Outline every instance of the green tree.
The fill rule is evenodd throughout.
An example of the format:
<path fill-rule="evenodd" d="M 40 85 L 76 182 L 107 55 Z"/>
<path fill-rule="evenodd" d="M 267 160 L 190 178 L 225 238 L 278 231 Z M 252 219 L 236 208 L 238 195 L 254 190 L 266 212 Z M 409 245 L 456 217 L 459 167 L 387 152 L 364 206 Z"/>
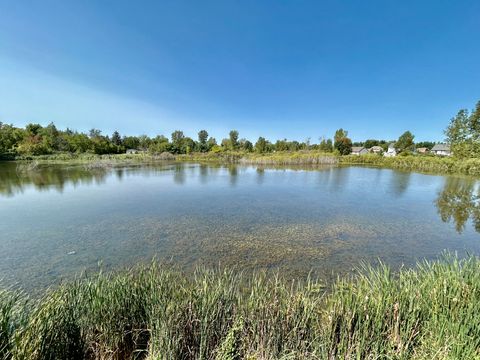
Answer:
<path fill-rule="evenodd" d="M 122 139 L 118 131 L 114 131 L 114 132 L 111 139 L 112 143 L 117 146 L 122 146 Z"/>
<path fill-rule="evenodd" d="M 180 153 L 182 152 L 183 142 L 185 138 L 183 131 L 177 130 L 171 134 L 172 148 L 172 152 L 175 153 Z"/>
<path fill-rule="evenodd" d="M 21 129 L 17 128 L 12 125 L 4 124 L 0 122 L 0 155 L 5 154 L 14 154 L 19 143 L 23 140 L 26 135 L 25 131 Z"/>
<path fill-rule="evenodd" d="M 224 138 L 223 140 L 222 138 L 221 144 L 220 144 L 223 149 L 224 150 L 228 150 L 232 149 L 232 147 L 230 139 Z"/>
<path fill-rule="evenodd" d="M 428 148 L 426 149 L 430 150 L 434 147 L 435 143 L 435 142 L 428 141 L 424 141 L 422 142 L 417 142 L 416 144 L 416 148 Z"/>
<path fill-rule="evenodd" d="M 476 105 L 476 106 L 475 110 L 473 110 L 469 118 L 468 123 L 468 127 L 473 141 L 479 141 L 480 139 L 480 101 L 478 101 Z"/>
<path fill-rule="evenodd" d="M 60 150 L 61 140 L 60 133 L 54 124 L 50 123 L 49 125 L 39 130 L 38 133 L 41 137 L 41 140 L 48 153 L 52 153 L 52 152 Z"/>
<path fill-rule="evenodd" d="M 185 137 L 182 143 L 181 152 L 182 153 L 188 154 L 195 150 L 195 145 L 196 145 L 194 140 L 189 137 Z"/>
<path fill-rule="evenodd" d="M 171 149 L 171 145 L 169 142 L 168 138 L 162 135 L 158 135 L 153 139 L 152 139 L 148 149 L 150 153 L 158 153 L 169 152 Z"/>
<path fill-rule="evenodd" d="M 263 153 L 267 152 L 268 148 L 268 144 L 266 139 L 260 136 L 255 144 L 255 151 L 259 153 Z"/>
<path fill-rule="evenodd" d="M 344 138 L 348 137 L 348 131 L 345 130 L 341 128 L 337 130 L 336 131 L 334 137 L 334 143 L 336 143 L 340 140 Z"/>
<path fill-rule="evenodd" d="M 243 145 L 243 149 L 248 152 L 252 152 L 253 150 L 253 144 L 248 140 L 246 140 Z"/>
<path fill-rule="evenodd" d="M 239 144 L 238 143 L 239 132 L 236 130 L 231 130 L 229 133 L 229 137 L 230 145 L 232 150 L 236 150 L 237 149 Z"/>
<path fill-rule="evenodd" d="M 241 139 L 239 142 L 239 148 L 245 151 L 249 152 L 253 151 L 253 145 L 249 140 L 245 139 Z"/>
<path fill-rule="evenodd" d="M 318 147 L 320 151 L 327 152 L 331 152 L 333 151 L 333 147 L 332 140 L 330 139 L 321 138 Z"/>
<path fill-rule="evenodd" d="M 445 131 L 446 139 L 449 144 L 453 146 L 457 145 L 468 140 L 469 134 L 469 117 L 468 110 L 464 109 L 461 109 L 454 118 L 450 119 L 450 123 Z"/>
<path fill-rule="evenodd" d="M 352 150 L 352 141 L 348 137 L 344 137 L 338 139 L 335 144 L 335 147 L 341 155 L 347 155 L 351 154 Z"/>
<path fill-rule="evenodd" d="M 35 124 L 31 123 L 26 125 L 25 129 L 29 135 L 38 135 L 42 127 L 40 124 Z"/>
<path fill-rule="evenodd" d="M 217 142 L 215 138 L 211 137 L 210 137 L 207 142 L 208 150 L 208 151 L 213 150 L 211 149 L 215 146 L 217 146 Z"/>
<path fill-rule="evenodd" d="M 352 151 L 352 142 L 350 138 L 348 138 L 348 132 L 341 128 L 335 132 L 334 141 L 334 148 L 342 155 L 347 155 L 351 153 Z"/>
<path fill-rule="evenodd" d="M 68 144 L 70 151 L 78 153 L 84 153 L 88 151 L 93 148 L 92 140 L 85 134 L 76 132 L 66 137 L 66 140 Z"/>
<path fill-rule="evenodd" d="M 206 130 L 202 130 L 198 132 L 199 151 L 204 152 L 208 151 L 209 150 L 209 146 L 207 145 L 208 133 Z"/>
<path fill-rule="evenodd" d="M 172 143 L 177 144 L 179 144 L 185 137 L 183 131 L 177 130 L 171 134 L 171 137 Z"/>
<path fill-rule="evenodd" d="M 147 150 L 150 146 L 152 142 L 152 139 L 148 136 L 144 134 L 138 137 L 139 141 L 139 148 L 143 150 Z"/>
<path fill-rule="evenodd" d="M 126 149 L 138 149 L 140 144 L 139 138 L 135 136 L 124 136 L 122 140 L 122 142 L 124 145 Z"/>
<path fill-rule="evenodd" d="M 405 131 L 399 138 L 396 143 L 396 148 L 400 153 L 409 151 L 413 151 L 415 147 L 414 140 L 414 135 L 409 131 Z"/>
<path fill-rule="evenodd" d="M 470 115 L 467 109 L 460 110 L 455 117 L 451 119 L 446 131 L 445 129 L 446 141 L 450 144 L 453 154 L 457 157 L 463 158 L 466 157 L 476 157 L 480 156 L 480 100 L 476 105 L 476 107 Z"/>
<path fill-rule="evenodd" d="M 200 130 L 198 133 L 198 140 L 200 144 L 206 144 L 207 142 L 208 136 L 208 132 L 205 130 Z"/>
<path fill-rule="evenodd" d="M 89 137 L 93 139 L 94 138 L 100 137 L 101 135 L 101 130 L 100 130 L 93 128 L 89 131 Z"/>
<path fill-rule="evenodd" d="M 274 146 L 276 151 L 287 151 L 289 149 L 288 144 L 287 138 L 282 140 L 277 140 Z"/>

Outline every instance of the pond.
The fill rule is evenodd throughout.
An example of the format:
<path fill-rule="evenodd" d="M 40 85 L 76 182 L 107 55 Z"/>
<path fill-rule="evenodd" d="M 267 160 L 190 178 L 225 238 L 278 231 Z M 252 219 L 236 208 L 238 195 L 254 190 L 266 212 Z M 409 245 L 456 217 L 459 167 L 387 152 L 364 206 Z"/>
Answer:
<path fill-rule="evenodd" d="M 310 272 L 329 281 L 335 276 L 349 273 L 361 263 L 380 260 L 394 267 L 410 266 L 420 259 L 436 259 L 445 249 L 460 254 L 480 253 L 480 223 L 479 182 L 473 178 L 457 176 L 436 176 L 382 169 L 354 167 L 296 168 L 267 168 L 251 166 L 219 166 L 178 163 L 148 164 L 88 169 L 84 166 L 44 166 L 30 170 L 21 164 L 6 162 L 0 164 L 0 275 L 3 284 L 19 286 L 28 289 L 47 286 L 85 271 L 115 269 L 156 259 L 189 271 L 198 265 L 207 267 L 232 266 L 242 270 L 263 269 L 276 271 L 289 278 L 304 277 Z"/>

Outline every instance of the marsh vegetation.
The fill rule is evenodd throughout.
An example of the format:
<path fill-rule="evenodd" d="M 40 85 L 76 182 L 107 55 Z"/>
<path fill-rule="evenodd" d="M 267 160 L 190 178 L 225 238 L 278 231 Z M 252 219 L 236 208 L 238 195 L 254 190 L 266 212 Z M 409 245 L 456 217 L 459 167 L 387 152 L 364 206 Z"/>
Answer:
<path fill-rule="evenodd" d="M 31 299 L 14 292 L 0 291 L 0 353 L 6 359 L 258 359 L 358 359 L 379 358 L 410 359 L 475 359 L 480 357 L 480 313 L 477 306 L 480 300 L 480 261 L 475 256 L 460 260 L 452 255 L 440 261 L 419 263 L 416 268 L 394 273 L 384 264 L 376 268 L 365 266 L 355 277 L 338 279 L 327 292 L 322 282 L 311 280 L 300 282 L 284 282 L 263 273 L 246 275 L 234 270 L 197 270 L 192 277 L 154 264 L 116 273 L 100 274 L 79 279 L 48 291 L 38 299 Z"/>

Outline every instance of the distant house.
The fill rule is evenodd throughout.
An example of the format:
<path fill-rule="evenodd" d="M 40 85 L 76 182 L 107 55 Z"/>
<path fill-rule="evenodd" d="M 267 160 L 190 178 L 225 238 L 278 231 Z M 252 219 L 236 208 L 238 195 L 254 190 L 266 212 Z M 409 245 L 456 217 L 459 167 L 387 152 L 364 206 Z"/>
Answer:
<path fill-rule="evenodd" d="M 425 147 L 420 147 L 422 148 L 417 148 L 416 151 L 417 153 L 422 154 L 427 154 L 429 151 L 429 149 Z"/>
<path fill-rule="evenodd" d="M 390 143 L 387 150 L 384 154 L 385 157 L 395 157 L 397 154 L 397 149 L 395 147 L 395 143 Z"/>
<path fill-rule="evenodd" d="M 139 152 L 139 150 L 135 149 L 127 149 L 126 152 L 126 154 L 138 154 Z"/>
<path fill-rule="evenodd" d="M 383 153 L 383 148 L 380 146 L 374 146 L 369 149 L 369 151 L 372 153 L 379 154 Z"/>
<path fill-rule="evenodd" d="M 446 144 L 437 144 L 432 148 L 431 152 L 439 156 L 450 156 L 452 155 L 450 147 L 450 145 Z"/>
<path fill-rule="evenodd" d="M 352 147 L 352 155 L 363 155 L 368 153 L 368 150 L 366 148 L 362 147 Z"/>

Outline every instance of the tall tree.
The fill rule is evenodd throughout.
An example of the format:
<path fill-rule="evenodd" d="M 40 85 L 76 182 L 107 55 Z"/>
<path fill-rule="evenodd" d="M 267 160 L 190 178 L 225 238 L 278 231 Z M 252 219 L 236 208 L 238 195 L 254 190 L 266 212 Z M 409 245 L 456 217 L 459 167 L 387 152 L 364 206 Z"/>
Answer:
<path fill-rule="evenodd" d="M 450 145 L 454 146 L 466 141 L 469 135 L 469 117 L 468 110 L 463 109 L 458 112 L 456 116 L 450 120 L 450 123 L 445 131 L 446 139 Z"/>
<path fill-rule="evenodd" d="M 206 144 L 207 142 L 208 136 L 208 132 L 205 130 L 200 130 L 198 133 L 198 140 L 200 144 Z"/>
<path fill-rule="evenodd" d="M 267 150 L 267 142 L 265 138 L 261 137 L 260 136 L 255 144 L 255 151 L 259 153 L 265 153 Z"/>
<path fill-rule="evenodd" d="M 323 137 L 319 139 L 320 141 L 318 147 L 320 151 L 328 152 L 332 152 L 333 151 L 333 147 L 332 140 L 330 139 L 326 139 Z"/>
<path fill-rule="evenodd" d="M 210 137 L 207 142 L 207 146 L 209 151 L 215 146 L 217 146 L 217 142 L 215 138 L 211 137 Z"/>
<path fill-rule="evenodd" d="M 117 146 L 121 146 L 122 144 L 122 139 L 118 131 L 114 131 L 114 132 L 111 139 L 113 144 Z"/>
<path fill-rule="evenodd" d="M 402 152 L 409 151 L 413 151 L 415 146 L 414 141 L 414 136 L 410 131 L 406 131 L 401 135 L 397 141 L 395 146 L 397 150 L 401 153 Z"/>
<path fill-rule="evenodd" d="M 233 150 L 237 149 L 238 147 L 238 142 L 239 132 L 236 130 L 231 130 L 229 134 L 229 136 L 230 144 Z"/>
<path fill-rule="evenodd" d="M 476 105 L 476 106 L 475 110 L 473 110 L 469 118 L 468 125 L 473 140 L 475 141 L 479 141 L 480 139 L 480 101 L 478 101 Z"/>
<path fill-rule="evenodd" d="M 100 130 L 93 128 L 89 131 L 89 137 L 93 139 L 94 138 L 100 137 L 101 135 L 101 130 Z"/>
<path fill-rule="evenodd" d="M 341 155 L 347 155 L 351 154 L 352 150 L 352 143 L 351 139 L 347 137 L 342 137 L 344 138 L 339 138 L 335 144 L 335 147 Z"/>
<path fill-rule="evenodd" d="M 334 137 L 334 143 L 335 143 L 341 139 L 348 137 L 348 131 L 345 130 L 341 128 L 337 130 L 336 131 Z"/>
<path fill-rule="evenodd" d="M 253 145 L 249 140 L 245 140 L 242 144 L 242 149 L 248 152 L 254 151 L 253 150 Z"/>
<path fill-rule="evenodd" d="M 182 152 L 183 144 L 185 137 L 183 132 L 179 130 L 175 130 L 171 135 L 172 143 L 172 151 L 175 153 L 180 153 Z"/>
<path fill-rule="evenodd" d="M 352 142 L 350 138 L 348 138 L 348 132 L 341 128 L 335 132 L 334 139 L 334 148 L 342 155 L 347 155 L 351 153 L 352 151 Z"/>
<path fill-rule="evenodd" d="M 200 130 L 198 133 L 198 150 L 202 152 L 205 152 L 209 150 L 207 145 L 208 133 L 206 130 Z"/>

